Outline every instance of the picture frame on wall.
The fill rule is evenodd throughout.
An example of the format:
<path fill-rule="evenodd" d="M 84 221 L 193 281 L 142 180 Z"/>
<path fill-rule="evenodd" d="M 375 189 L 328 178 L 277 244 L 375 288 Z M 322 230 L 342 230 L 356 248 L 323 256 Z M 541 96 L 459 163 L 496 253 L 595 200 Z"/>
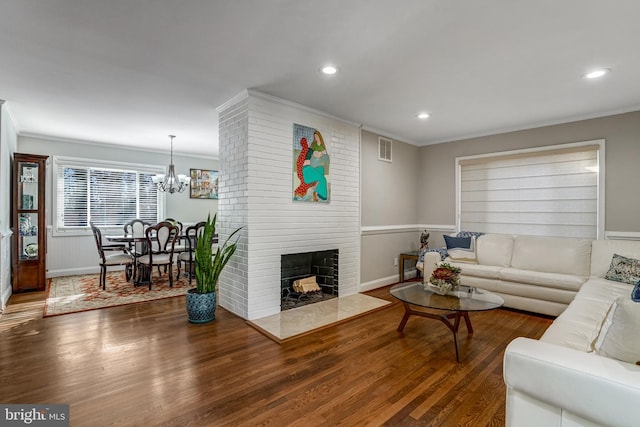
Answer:
<path fill-rule="evenodd" d="M 293 134 L 293 201 L 300 201 L 316 203 L 329 203 L 331 189 L 330 166 L 330 157 L 321 132 L 315 128 L 293 123 Z"/>
<path fill-rule="evenodd" d="M 219 182 L 218 171 L 213 170 L 195 169 L 190 169 L 190 198 L 195 199 L 218 199 Z"/>

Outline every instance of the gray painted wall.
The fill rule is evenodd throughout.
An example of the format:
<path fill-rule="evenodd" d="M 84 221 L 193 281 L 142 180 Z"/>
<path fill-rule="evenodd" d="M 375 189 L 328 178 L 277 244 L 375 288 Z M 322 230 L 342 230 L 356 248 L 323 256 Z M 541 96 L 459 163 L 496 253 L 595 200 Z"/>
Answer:
<path fill-rule="evenodd" d="M 640 221 L 637 216 L 640 209 L 640 197 L 636 191 L 640 178 L 637 165 L 640 158 L 640 111 L 629 113 L 538 128 L 421 147 L 420 152 L 420 168 L 419 179 L 421 183 L 419 194 L 418 221 L 424 224 L 455 224 L 455 161 L 456 157 L 599 139 L 605 139 L 605 231 L 640 232 Z"/>
<path fill-rule="evenodd" d="M 361 177 L 362 184 L 361 219 L 361 226 L 378 226 L 416 224 L 418 217 L 418 174 L 420 162 L 420 148 L 412 145 L 393 140 L 392 147 L 392 163 L 378 160 L 378 135 L 367 131 L 362 131 L 361 138 L 361 160 L 362 164 Z"/>
<path fill-rule="evenodd" d="M 361 131 L 361 226 L 365 228 L 374 226 L 379 227 L 388 227 L 392 229 L 377 231 L 365 231 L 361 238 L 361 284 L 361 291 L 397 280 L 398 268 L 394 262 L 402 251 L 413 250 L 418 248 L 419 232 L 416 227 L 418 216 L 419 169 L 420 165 L 419 147 L 393 140 L 392 163 L 378 160 L 378 135 L 367 131 Z M 393 230 L 394 226 L 400 229 Z"/>

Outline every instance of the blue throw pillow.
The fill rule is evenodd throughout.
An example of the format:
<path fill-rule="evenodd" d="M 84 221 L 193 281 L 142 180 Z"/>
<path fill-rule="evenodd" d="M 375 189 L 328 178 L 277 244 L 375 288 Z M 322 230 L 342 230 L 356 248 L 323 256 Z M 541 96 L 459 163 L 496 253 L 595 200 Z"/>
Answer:
<path fill-rule="evenodd" d="M 635 285 L 632 291 L 631 298 L 632 300 L 636 302 L 640 302 L 640 281 L 638 281 Z"/>
<path fill-rule="evenodd" d="M 472 237 L 455 237 L 444 235 L 444 239 L 446 244 L 447 249 L 459 248 L 462 249 L 470 249 Z"/>

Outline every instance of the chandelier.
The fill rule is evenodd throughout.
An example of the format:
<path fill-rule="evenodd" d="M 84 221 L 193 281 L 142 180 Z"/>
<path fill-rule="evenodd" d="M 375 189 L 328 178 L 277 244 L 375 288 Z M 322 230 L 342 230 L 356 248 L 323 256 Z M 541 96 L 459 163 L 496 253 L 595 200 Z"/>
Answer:
<path fill-rule="evenodd" d="M 189 185 L 190 177 L 181 174 L 176 176 L 173 160 L 173 140 L 176 135 L 169 135 L 171 142 L 171 158 L 167 175 L 160 174 L 156 175 L 152 178 L 153 182 L 158 185 L 158 191 L 165 192 L 172 194 L 176 192 L 182 193 Z"/>

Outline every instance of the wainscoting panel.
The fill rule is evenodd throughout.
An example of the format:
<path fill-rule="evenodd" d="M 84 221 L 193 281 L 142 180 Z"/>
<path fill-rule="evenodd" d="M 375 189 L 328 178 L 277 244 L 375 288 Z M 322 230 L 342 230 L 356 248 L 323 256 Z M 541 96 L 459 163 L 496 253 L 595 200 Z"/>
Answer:
<path fill-rule="evenodd" d="M 12 292 L 11 277 L 11 250 L 12 232 L 8 230 L 5 232 L 0 232 L 0 306 L 0 310 L 4 310 L 7 302 Z"/>
<path fill-rule="evenodd" d="M 92 235 L 78 236 L 52 236 L 52 227 L 47 227 L 47 277 L 53 277 L 73 275 L 95 273 L 99 272 L 98 263 L 98 257 L 96 245 Z"/>

